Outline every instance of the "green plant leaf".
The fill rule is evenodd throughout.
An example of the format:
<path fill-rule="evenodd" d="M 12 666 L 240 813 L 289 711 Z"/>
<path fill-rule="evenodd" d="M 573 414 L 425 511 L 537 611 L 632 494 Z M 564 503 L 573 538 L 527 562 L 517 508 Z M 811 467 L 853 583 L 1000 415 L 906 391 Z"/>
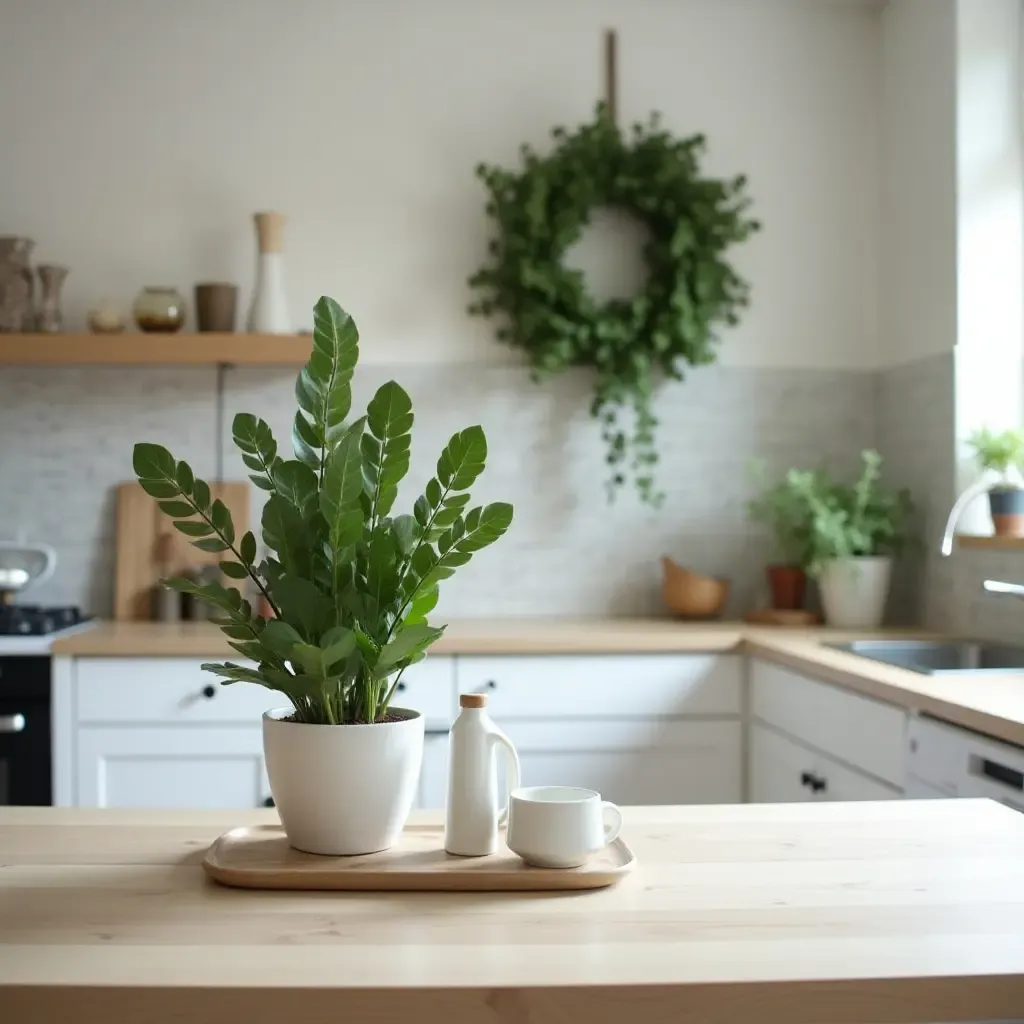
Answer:
<path fill-rule="evenodd" d="M 214 527 L 229 545 L 234 543 L 235 533 L 231 513 L 221 500 L 217 499 L 213 502 L 210 513 L 210 518 Z"/>
<path fill-rule="evenodd" d="M 173 524 L 178 531 L 189 537 L 205 537 L 210 535 L 214 532 L 212 527 L 204 521 L 194 520 L 177 520 Z"/>
<path fill-rule="evenodd" d="M 189 502 L 177 500 L 163 500 L 158 502 L 159 509 L 167 515 L 175 518 L 192 516 L 195 512 L 193 505 Z"/>
<path fill-rule="evenodd" d="M 229 546 L 221 538 L 214 536 L 191 541 L 192 545 L 202 551 L 215 553 L 227 550 Z"/>
<path fill-rule="evenodd" d="M 423 622 L 400 627 L 391 640 L 382 648 L 374 666 L 374 674 L 378 677 L 383 677 L 396 670 L 403 661 L 423 651 L 444 634 L 444 627 L 434 629 Z"/>
<path fill-rule="evenodd" d="M 242 538 L 239 547 L 240 554 L 244 562 L 250 565 L 255 563 L 257 552 L 257 545 L 255 537 L 251 531 L 247 531 Z"/>
<path fill-rule="evenodd" d="M 279 577 L 272 586 L 271 594 L 280 610 L 283 620 L 292 625 L 306 641 L 313 642 L 333 624 L 334 606 L 330 598 L 319 590 L 315 583 L 305 577 L 285 574 Z"/>
<path fill-rule="evenodd" d="M 232 422 L 232 438 L 237 448 L 242 452 L 243 462 L 254 474 L 249 478 L 264 490 L 271 490 L 275 466 L 279 461 L 277 444 L 270 427 L 265 421 L 251 414 L 245 413 L 237 413 Z"/>
<path fill-rule="evenodd" d="M 219 568 L 224 575 L 234 579 L 244 579 L 248 578 L 248 572 L 245 566 L 237 562 L 231 561 L 220 561 Z"/>
<path fill-rule="evenodd" d="M 284 497 L 274 494 L 267 501 L 263 509 L 262 520 L 263 539 L 267 547 L 277 553 L 278 559 L 286 572 L 296 576 L 308 577 L 312 574 L 313 558 L 310 540 L 306 525 L 299 510 Z"/>
<path fill-rule="evenodd" d="M 160 445 L 148 443 L 137 443 L 133 450 L 133 468 L 139 482 L 146 493 L 157 499 L 177 498 L 182 492 L 176 474 L 177 466 L 174 458 L 168 450 Z"/>
<path fill-rule="evenodd" d="M 318 506 L 318 481 L 316 473 L 310 466 L 299 460 L 278 461 L 274 469 L 273 482 L 278 493 L 298 509 L 303 518 L 309 517 Z"/>
<path fill-rule="evenodd" d="M 356 648 L 356 636 L 352 630 L 337 625 L 325 632 L 320 640 L 320 645 L 326 674 L 330 674 L 330 669 L 353 653 Z"/>
<path fill-rule="evenodd" d="M 437 465 L 437 476 L 442 488 L 459 491 L 468 489 L 484 469 L 487 452 L 486 438 L 481 427 L 476 426 L 465 429 L 452 436 L 439 458 Z"/>
<path fill-rule="evenodd" d="M 433 586 L 418 592 L 410 604 L 404 620 L 405 625 L 409 625 L 426 622 L 427 616 L 436 606 L 439 596 L 439 590 L 437 586 Z"/>
<path fill-rule="evenodd" d="M 398 485 L 409 469 L 409 435 L 413 422 L 412 404 L 406 392 L 392 379 L 381 386 L 367 407 L 367 423 L 372 438 L 364 437 L 362 446 L 363 468 L 370 500 L 372 522 L 376 523 L 389 513 L 397 496 Z M 377 445 L 370 443 L 375 438 Z"/>
<path fill-rule="evenodd" d="M 302 643 L 303 639 L 293 626 L 280 619 L 272 619 L 267 622 L 260 636 L 260 642 L 265 648 L 284 660 L 290 659 L 292 650 L 296 645 Z"/>

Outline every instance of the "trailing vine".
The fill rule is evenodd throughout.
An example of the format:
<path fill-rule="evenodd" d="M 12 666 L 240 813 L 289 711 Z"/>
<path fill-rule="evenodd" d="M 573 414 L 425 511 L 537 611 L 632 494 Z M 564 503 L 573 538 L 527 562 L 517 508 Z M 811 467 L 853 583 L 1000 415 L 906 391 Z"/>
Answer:
<path fill-rule="evenodd" d="M 656 506 L 661 501 L 654 478 L 656 420 L 651 407 L 655 386 L 663 376 L 682 381 L 685 367 L 713 363 L 719 327 L 735 325 L 749 300 L 749 287 L 723 258 L 726 250 L 760 228 L 749 216 L 745 176 L 724 180 L 702 177 L 699 164 L 706 144 L 701 134 L 679 140 L 661 128 L 658 114 L 623 134 L 600 103 L 593 121 L 570 131 L 558 126 L 552 131 L 553 151 L 544 157 L 525 145 L 520 148 L 521 166 L 513 170 L 482 164 L 475 169 L 490 195 L 485 209 L 495 228 L 486 264 L 469 279 L 478 296 L 469 312 L 498 319 L 497 339 L 526 352 L 538 381 L 571 367 L 588 367 L 597 372 L 591 412 L 600 422 L 607 451 L 609 498 L 631 475 L 642 501 Z M 589 292 L 582 272 L 565 265 L 564 255 L 579 240 L 595 208 L 621 208 L 642 221 L 650 235 L 643 251 L 647 272 L 646 288 L 632 298 L 597 301 Z"/>

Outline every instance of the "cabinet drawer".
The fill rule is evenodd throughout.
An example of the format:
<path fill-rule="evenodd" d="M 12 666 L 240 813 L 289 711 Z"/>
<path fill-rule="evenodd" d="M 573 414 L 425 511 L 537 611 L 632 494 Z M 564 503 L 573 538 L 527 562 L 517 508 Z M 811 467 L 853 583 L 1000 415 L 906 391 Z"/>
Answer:
<path fill-rule="evenodd" d="M 490 712 L 497 719 L 635 717 L 655 717 L 701 715 L 739 715 L 741 710 L 742 659 L 736 655 L 691 655 L 492 657 L 469 657 L 457 659 L 458 691 L 487 693 Z"/>
<path fill-rule="evenodd" d="M 741 726 L 739 722 L 652 721 L 555 723 L 515 721 L 506 724 L 506 730 L 519 752 L 523 785 L 570 785 L 597 790 L 605 798 L 621 804 L 641 805 L 711 803 L 739 803 L 742 798 Z"/>
<path fill-rule="evenodd" d="M 201 670 L 201 659 L 145 658 L 91 658 L 75 660 L 75 675 L 78 721 L 82 723 L 257 723 L 265 710 L 288 705 L 284 695 L 253 684 L 238 683 L 223 687 L 215 677 Z M 451 658 L 430 658 L 410 668 L 403 676 L 394 704 L 422 711 L 430 722 L 448 723 L 451 718 L 454 700 L 454 673 Z"/>
<path fill-rule="evenodd" d="M 906 713 L 900 709 L 797 674 L 787 669 L 768 662 L 754 661 L 751 668 L 752 711 L 755 716 L 814 748 L 901 788 L 905 780 Z"/>

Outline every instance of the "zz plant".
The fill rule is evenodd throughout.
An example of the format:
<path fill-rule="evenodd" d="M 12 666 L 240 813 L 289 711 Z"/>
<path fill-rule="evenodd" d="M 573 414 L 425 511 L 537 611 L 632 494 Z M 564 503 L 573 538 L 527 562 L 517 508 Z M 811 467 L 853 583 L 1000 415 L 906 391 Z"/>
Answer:
<path fill-rule="evenodd" d="M 255 665 L 203 664 L 226 683 L 251 682 L 283 693 L 293 705 L 296 721 L 318 725 L 384 722 L 403 669 L 421 659 L 445 629 L 431 626 L 426 618 L 437 603 L 439 584 L 505 533 L 513 517 L 512 505 L 502 502 L 469 508 L 469 490 L 484 468 L 488 446 L 481 426 L 471 426 L 453 435 L 437 460 L 436 472 L 414 504 L 412 514 L 392 515 L 399 485 L 409 467 L 413 411 L 409 396 L 394 380 L 381 385 L 363 416 L 350 422 L 351 382 L 358 357 L 358 331 L 352 319 L 333 299 L 322 297 L 315 306 L 312 354 L 296 380 L 297 409 L 292 430 L 293 459 L 282 458 L 267 422 L 244 412 L 234 417 L 232 433 L 253 482 L 268 493 L 261 524 L 266 555 L 260 560 L 253 532 L 237 537 L 229 511 L 192 469 L 159 444 L 137 443 L 132 463 L 140 484 L 199 550 L 224 554 L 220 567 L 225 577 L 254 586 L 273 608 L 273 618 L 259 616 L 238 587 L 214 582 L 198 585 L 185 578 L 168 579 L 166 584 L 212 605 L 232 648 Z"/>

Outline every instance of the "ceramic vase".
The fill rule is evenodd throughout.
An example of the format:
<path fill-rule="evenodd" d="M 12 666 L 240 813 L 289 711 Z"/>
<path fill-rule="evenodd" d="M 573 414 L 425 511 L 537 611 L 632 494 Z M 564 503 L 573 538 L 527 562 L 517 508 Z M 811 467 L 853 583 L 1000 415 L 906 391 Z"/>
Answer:
<path fill-rule="evenodd" d="M 185 322 L 185 300 L 175 288 L 165 287 L 147 287 L 141 291 L 133 306 L 133 315 L 140 330 L 147 333 L 172 333 L 178 331 Z"/>
<path fill-rule="evenodd" d="M 418 788 L 424 744 L 424 718 L 419 712 L 396 708 L 388 709 L 393 721 L 370 724 L 332 725 L 308 724 L 292 721 L 292 708 L 270 710 L 263 715 L 263 738 L 266 767 L 272 794 L 290 845 L 305 852 L 332 856 L 369 854 L 387 849 L 397 840 L 411 811 Z"/>
<path fill-rule="evenodd" d="M 273 212 L 263 212 L 254 215 L 258 246 L 256 282 L 246 328 L 252 333 L 287 334 L 294 333 L 294 327 L 290 317 L 284 282 L 283 236 L 285 220 L 284 214 Z"/>
<path fill-rule="evenodd" d="M 873 629 L 881 627 L 890 586 L 892 562 L 889 556 L 864 556 L 833 561 L 824 566 L 818 581 L 826 624 L 831 627 L 854 629 Z"/>
<path fill-rule="evenodd" d="M 61 289 L 69 272 L 68 268 L 57 265 L 40 264 L 37 268 L 41 291 L 39 308 L 37 316 L 37 329 L 44 333 L 58 333 L 63 330 L 64 322 L 61 307 Z"/>
<path fill-rule="evenodd" d="M 35 243 L 30 239 L 14 236 L 0 237 L 0 332 L 20 332 L 35 330 L 33 301 L 34 283 L 29 260 Z"/>
<path fill-rule="evenodd" d="M 238 290 L 237 286 L 227 283 L 203 283 L 195 285 L 195 306 L 198 332 L 217 332 L 230 333 L 235 331 Z"/>

